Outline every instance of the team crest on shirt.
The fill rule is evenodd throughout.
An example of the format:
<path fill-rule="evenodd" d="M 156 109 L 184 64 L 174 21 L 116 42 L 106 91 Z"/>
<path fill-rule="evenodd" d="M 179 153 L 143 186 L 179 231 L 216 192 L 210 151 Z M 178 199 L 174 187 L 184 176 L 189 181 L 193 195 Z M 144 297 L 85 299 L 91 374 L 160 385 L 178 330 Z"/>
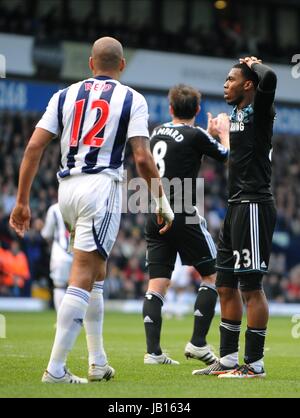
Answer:
<path fill-rule="evenodd" d="M 237 118 L 238 122 L 243 122 L 244 120 L 244 112 L 242 111 L 238 111 L 237 114 Z"/>
<path fill-rule="evenodd" d="M 244 131 L 245 127 L 244 126 L 244 114 L 243 110 L 241 110 L 237 112 L 235 116 L 235 120 L 233 122 L 233 120 L 231 121 L 230 132 L 233 132 Z"/>
<path fill-rule="evenodd" d="M 241 132 L 245 130 L 245 124 L 246 124 L 250 122 L 250 118 L 251 116 L 254 112 L 252 105 L 248 105 L 248 106 L 240 110 L 237 109 L 237 107 L 234 108 L 230 118 L 231 121 L 230 132 Z"/>

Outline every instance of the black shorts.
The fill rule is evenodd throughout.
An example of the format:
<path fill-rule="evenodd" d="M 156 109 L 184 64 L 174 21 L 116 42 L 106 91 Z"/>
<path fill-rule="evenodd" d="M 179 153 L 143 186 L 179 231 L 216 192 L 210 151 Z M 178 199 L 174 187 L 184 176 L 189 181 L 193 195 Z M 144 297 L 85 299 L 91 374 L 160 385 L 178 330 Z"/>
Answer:
<path fill-rule="evenodd" d="M 181 258 L 182 264 L 194 266 L 202 276 L 207 276 L 215 273 L 216 248 L 212 238 L 208 231 L 205 219 L 201 217 L 199 224 L 186 224 L 186 214 L 176 214 L 172 227 L 166 234 L 160 236 L 159 231 L 162 227 L 157 224 L 157 219 L 155 213 L 148 216 L 146 227 L 147 255 L 147 265 L 149 269 L 150 279 L 159 278 L 171 278 L 178 252 Z"/>
<path fill-rule="evenodd" d="M 258 273 L 262 275 L 268 271 L 268 267 L 272 244 L 272 239 L 276 221 L 276 210 L 273 202 L 268 202 L 264 203 L 252 203 L 230 204 L 228 210 L 220 236 L 217 259 L 217 270 L 221 272 L 229 273 L 237 275 L 253 273 Z"/>

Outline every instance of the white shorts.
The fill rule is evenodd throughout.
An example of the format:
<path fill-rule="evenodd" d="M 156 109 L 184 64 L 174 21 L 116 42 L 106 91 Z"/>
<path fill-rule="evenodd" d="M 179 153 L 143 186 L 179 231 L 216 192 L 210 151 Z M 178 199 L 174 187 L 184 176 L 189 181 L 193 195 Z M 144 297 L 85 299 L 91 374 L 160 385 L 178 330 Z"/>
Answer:
<path fill-rule="evenodd" d="M 183 265 L 179 254 L 177 254 L 176 262 L 175 265 L 174 270 L 171 277 L 171 287 L 176 288 L 184 288 L 189 286 L 191 282 L 191 279 L 189 271 L 190 267 L 186 265 Z"/>
<path fill-rule="evenodd" d="M 68 282 L 72 265 L 73 257 L 71 254 L 67 253 L 65 249 L 60 246 L 58 242 L 54 241 L 52 246 L 50 262 L 50 276 L 53 281 L 55 287 L 62 288 L 66 287 Z"/>
<path fill-rule="evenodd" d="M 98 250 L 101 255 L 106 259 L 109 255 L 112 249 L 118 234 L 120 224 L 122 203 L 122 190 L 121 183 L 106 174 L 102 173 L 100 174 L 75 176 L 64 179 L 59 186 L 59 206 L 64 220 L 72 234 L 73 248 L 87 252 Z"/>
<path fill-rule="evenodd" d="M 63 288 L 67 286 L 69 280 L 71 268 L 72 266 L 72 261 L 55 261 L 57 262 L 52 261 L 50 265 L 50 276 L 53 281 L 54 286 L 58 288 Z"/>

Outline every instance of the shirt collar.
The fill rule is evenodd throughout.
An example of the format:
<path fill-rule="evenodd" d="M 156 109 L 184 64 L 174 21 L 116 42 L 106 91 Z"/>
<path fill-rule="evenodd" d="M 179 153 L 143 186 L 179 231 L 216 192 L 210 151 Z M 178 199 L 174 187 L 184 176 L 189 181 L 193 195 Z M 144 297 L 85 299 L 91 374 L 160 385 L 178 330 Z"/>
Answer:
<path fill-rule="evenodd" d="M 112 78 L 107 76 L 97 76 L 95 77 L 92 78 L 99 80 L 100 81 L 112 80 Z"/>
<path fill-rule="evenodd" d="M 237 109 L 239 108 L 236 106 L 234 107 L 230 118 L 232 119 L 230 120 L 235 120 L 237 117 L 238 113 L 242 113 L 244 116 L 245 121 L 248 121 L 251 114 L 252 115 L 254 112 L 252 104 L 250 104 L 241 109 Z"/>

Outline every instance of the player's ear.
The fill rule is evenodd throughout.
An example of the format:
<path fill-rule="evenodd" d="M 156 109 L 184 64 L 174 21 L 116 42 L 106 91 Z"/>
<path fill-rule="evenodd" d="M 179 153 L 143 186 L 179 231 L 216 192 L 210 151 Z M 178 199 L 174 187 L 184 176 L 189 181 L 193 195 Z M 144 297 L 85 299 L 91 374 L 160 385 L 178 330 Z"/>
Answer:
<path fill-rule="evenodd" d="M 92 72 L 94 71 L 94 64 L 93 59 L 91 56 L 89 59 L 89 67 Z"/>
<path fill-rule="evenodd" d="M 198 105 L 197 112 L 196 113 L 196 117 L 201 111 L 201 107 L 202 106 Z"/>
<path fill-rule="evenodd" d="M 247 91 L 252 90 L 254 87 L 254 85 L 252 81 L 251 80 L 247 80 L 244 85 L 244 90 Z"/>
<path fill-rule="evenodd" d="M 172 105 L 169 105 L 169 112 L 172 117 L 174 117 L 174 111 Z"/>
<path fill-rule="evenodd" d="M 125 70 L 126 66 L 126 62 L 125 58 L 122 58 L 120 65 L 120 72 L 123 72 Z"/>

